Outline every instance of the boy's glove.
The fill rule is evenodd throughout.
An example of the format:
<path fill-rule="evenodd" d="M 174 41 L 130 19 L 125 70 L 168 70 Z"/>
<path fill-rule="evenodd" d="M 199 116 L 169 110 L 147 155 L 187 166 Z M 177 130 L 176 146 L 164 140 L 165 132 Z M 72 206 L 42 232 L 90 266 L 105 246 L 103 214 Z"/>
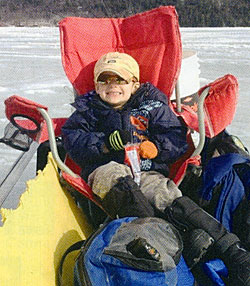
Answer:
<path fill-rule="evenodd" d="M 146 140 L 141 143 L 139 147 L 139 153 L 142 158 L 149 159 L 154 159 L 158 154 L 158 150 L 156 146 L 153 142 Z"/>
<path fill-rule="evenodd" d="M 113 150 L 118 151 L 123 150 L 126 144 L 131 141 L 131 134 L 129 131 L 125 130 L 116 130 L 113 132 L 106 138 L 105 143 L 106 147 L 110 150 Z"/>

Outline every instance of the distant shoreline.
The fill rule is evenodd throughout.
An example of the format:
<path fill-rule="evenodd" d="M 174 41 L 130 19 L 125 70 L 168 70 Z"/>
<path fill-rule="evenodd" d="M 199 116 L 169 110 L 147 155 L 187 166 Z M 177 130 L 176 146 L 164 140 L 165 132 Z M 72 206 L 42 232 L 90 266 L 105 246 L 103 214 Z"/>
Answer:
<path fill-rule="evenodd" d="M 64 17 L 61 18 L 56 21 L 56 22 L 43 20 L 34 22 L 29 21 L 20 23 L 17 24 L 11 21 L 6 23 L 0 21 L 0 28 L 3 27 L 58 27 L 59 23 L 61 19 L 66 18 Z M 249 26 L 194 26 L 182 26 L 184 27 L 179 26 L 182 28 L 187 28 L 185 29 L 192 28 L 199 28 L 203 29 L 208 28 L 208 29 L 213 28 L 225 29 L 230 28 L 250 28 L 250 24 Z"/>
<path fill-rule="evenodd" d="M 214 1 L 208 0 L 184 0 L 186 1 L 175 0 L 167 1 L 163 0 L 155 1 L 151 0 L 145 1 L 136 1 L 128 0 L 124 1 L 100 0 L 70 1 L 66 0 L 48 1 L 21 0 L 17 1 L 0 0 L 0 27 L 14 26 L 19 27 L 35 27 L 46 26 L 51 27 L 58 26 L 58 22 L 65 17 L 105 18 L 123 18 L 154 9 L 163 6 L 174 6 L 178 15 L 179 23 L 181 27 L 246 27 L 250 27 L 250 20 L 249 16 L 250 0 L 233 1 L 227 0 Z"/>
<path fill-rule="evenodd" d="M 57 27 L 60 20 L 56 23 L 44 20 L 31 22 L 32 21 L 23 21 L 19 23 L 15 23 L 15 21 L 3 22 L 2 23 L 0 19 L 0 28 L 3 27 Z"/>
<path fill-rule="evenodd" d="M 56 28 L 60 25 L 58 24 L 54 25 L 46 23 L 46 24 L 42 22 L 40 23 L 35 23 L 31 25 L 22 25 L 4 24 L 0 23 L 0 29 L 3 28 L 13 27 L 20 28 L 41 28 L 45 27 L 52 28 Z M 193 29 L 199 29 L 203 30 L 208 29 L 214 29 L 223 30 L 232 29 L 250 29 L 250 25 L 249 27 L 242 26 L 230 27 L 208 27 L 210 26 L 204 27 L 193 27 L 189 26 L 191 27 L 181 27 L 179 28 L 184 30 Z"/>

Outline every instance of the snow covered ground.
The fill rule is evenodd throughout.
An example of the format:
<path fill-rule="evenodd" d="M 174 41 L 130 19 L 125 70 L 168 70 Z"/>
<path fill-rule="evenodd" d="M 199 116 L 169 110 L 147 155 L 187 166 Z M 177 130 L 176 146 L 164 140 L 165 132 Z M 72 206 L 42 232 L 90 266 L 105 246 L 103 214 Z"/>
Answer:
<path fill-rule="evenodd" d="M 4 113 L 4 100 L 14 94 L 19 95 L 40 103 L 49 107 L 49 112 L 52 117 L 64 117 L 71 115 L 72 109 L 69 103 L 73 101 L 73 96 L 70 84 L 63 71 L 60 54 L 59 32 L 58 28 L 40 27 L 29 28 L 25 27 L 0 27 L 0 138 L 4 133 L 4 127 L 8 123 Z M 248 91 L 250 84 L 250 28 L 182 28 L 181 31 L 182 36 L 183 48 L 197 51 L 200 60 L 201 78 L 201 86 L 209 82 L 213 81 L 217 78 L 229 73 L 235 75 L 238 79 L 240 87 L 240 96 L 234 121 L 228 128 L 230 132 L 240 137 L 245 145 L 250 149 L 250 118 L 249 113 L 250 95 Z M 0 144 L 0 167 L 1 177 L 6 174 L 20 152 Z M 35 176 L 35 157 L 21 179 L 17 186 L 20 190 L 25 188 L 25 180 Z"/>

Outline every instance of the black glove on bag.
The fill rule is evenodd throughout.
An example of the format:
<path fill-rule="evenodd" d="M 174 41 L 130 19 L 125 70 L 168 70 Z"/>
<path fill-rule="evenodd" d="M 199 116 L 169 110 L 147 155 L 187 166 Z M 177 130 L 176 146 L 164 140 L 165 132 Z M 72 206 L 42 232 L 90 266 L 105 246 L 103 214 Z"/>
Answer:
<path fill-rule="evenodd" d="M 126 144 L 131 141 L 131 134 L 129 131 L 125 130 L 115 130 L 115 131 L 108 135 L 105 140 L 105 144 L 108 149 L 118 151 L 123 150 Z"/>
<path fill-rule="evenodd" d="M 109 213 L 112 218 L 116 218 L 117 216 L 122 217 L 130 216 L 143 217 L 154 217 L 155 215 L 153 208 L 145 196 L 144 196 L 139 187 L 134 181 L 132 177 L 128 175 L 129 176 L 121 177 L 119 178 L 117 183 L 113 186 L 107 194 L 102 201 L 102 204 L 105 210 Z"/>

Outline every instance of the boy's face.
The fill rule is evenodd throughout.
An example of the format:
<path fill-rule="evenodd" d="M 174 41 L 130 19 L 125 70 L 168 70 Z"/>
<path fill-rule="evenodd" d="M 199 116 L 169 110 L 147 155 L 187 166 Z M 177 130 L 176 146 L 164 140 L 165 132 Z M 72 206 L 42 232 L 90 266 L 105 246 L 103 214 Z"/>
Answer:
<path fill-rule="evenodd" d="M 128 83 L 117 75 L 113 73 L 107 72 L 108 73 L 103 73 L 99 76 L 98 81 L 95 85 L 96 92 L 98 93 L 101 99 L 117 109 L 121 108 L 130 98 L 133 93 L 138 89 L 139 85 L 139 83 L 132 80 Z"/>

